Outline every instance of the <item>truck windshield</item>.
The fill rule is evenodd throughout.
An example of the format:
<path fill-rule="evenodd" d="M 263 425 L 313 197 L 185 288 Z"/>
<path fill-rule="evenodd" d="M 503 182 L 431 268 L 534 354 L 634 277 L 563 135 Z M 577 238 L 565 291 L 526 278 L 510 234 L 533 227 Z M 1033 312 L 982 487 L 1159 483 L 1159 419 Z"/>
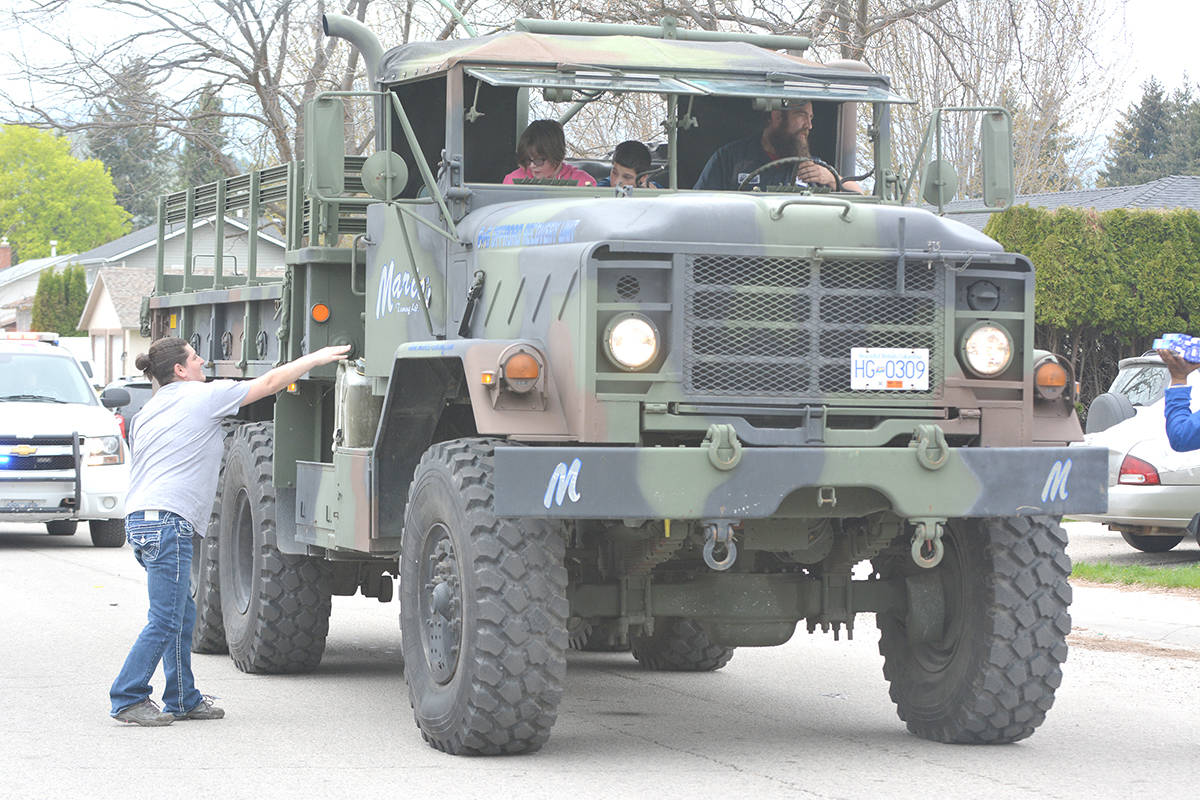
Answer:
<path fill-rule="evenodd" d="M 33 353 L 0 353 L 0 402 L 22 401 L 87 404 L 96 405 L 97 398 L 74 360 L 66 357 Z"/>

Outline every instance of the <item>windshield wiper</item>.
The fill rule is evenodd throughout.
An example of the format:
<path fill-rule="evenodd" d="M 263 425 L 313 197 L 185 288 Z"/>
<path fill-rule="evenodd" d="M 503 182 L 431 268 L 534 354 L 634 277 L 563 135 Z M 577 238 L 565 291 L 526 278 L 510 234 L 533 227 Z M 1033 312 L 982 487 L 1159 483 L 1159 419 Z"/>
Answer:
<path fill-rule="evenodd" d="M 13 395 L 0 396 L 0 401 L 26 401 L 41 402 L 64 403 L 67 402 L 50 396 L 33 394 L 17 394 Z"/>

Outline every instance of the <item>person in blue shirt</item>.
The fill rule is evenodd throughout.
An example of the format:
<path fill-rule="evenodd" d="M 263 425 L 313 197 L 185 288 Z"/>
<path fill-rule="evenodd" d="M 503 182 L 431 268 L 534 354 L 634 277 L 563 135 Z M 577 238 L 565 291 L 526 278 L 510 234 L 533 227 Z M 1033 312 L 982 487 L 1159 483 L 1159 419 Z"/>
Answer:
<path fill-rule="evenodd" d="M 612 166 L 609 177 L 599 180 L 597 186 L 622 186 L 648 188 L 660 188 L 650 180 L 647 174 L 651 169 L 652 159 L 650 151 L 645 144 L 637 140 L 628 140 L 621 143 L 615 148 L 612 159 Z"/>
<path fill-rule="evenodd" d="M 1190 399 L 1191 390 L 1187 382 L 1188 375 L 1200 367 L 1200 363 L 1189 363 L 1171 350 L 1158 350 L 1157 352 L 1163 360 L 1170 374 L 1171 381 L 1165 392 L 1165 426 L 1168 439 L 1173 449 L 1180 452 L 1200 449 L 1200 412 L 1192 413 Z"/>

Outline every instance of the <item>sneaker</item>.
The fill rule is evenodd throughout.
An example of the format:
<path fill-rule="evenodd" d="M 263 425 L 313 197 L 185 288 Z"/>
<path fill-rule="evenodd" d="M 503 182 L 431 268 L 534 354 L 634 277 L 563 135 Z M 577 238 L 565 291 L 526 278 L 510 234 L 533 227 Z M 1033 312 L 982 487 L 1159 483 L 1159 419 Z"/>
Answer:
<path fill-rule="evenodd" d="M 183 720 L 210 720 L 223 718 L 225 714 L 224 710 L 214 705 L 213 702 L 216 698 L 209 695 L 203 695 L 200 703 L 186 713 L 174 715 L 174 719 Z"/>
<path fill-rule="evenodd" d="M 122 709 L 112 716 L 120 722 L 142 726 L 164 726 L 172 724 L 175 719 L 174 715 L 160 711 L 157 705 L 148 698 L 140 702 Z"/>

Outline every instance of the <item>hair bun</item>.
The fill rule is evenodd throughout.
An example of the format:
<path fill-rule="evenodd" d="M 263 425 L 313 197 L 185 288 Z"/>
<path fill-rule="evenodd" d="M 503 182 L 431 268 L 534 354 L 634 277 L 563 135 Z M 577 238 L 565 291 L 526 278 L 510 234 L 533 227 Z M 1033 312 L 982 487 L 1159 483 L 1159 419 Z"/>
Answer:
<path fill-rule="evenodd" d="M 148 370 L 151 364 L 149 356 L 143 353 L 138 355 L 135 360 L 135 368 L 143 373 Z"/>

